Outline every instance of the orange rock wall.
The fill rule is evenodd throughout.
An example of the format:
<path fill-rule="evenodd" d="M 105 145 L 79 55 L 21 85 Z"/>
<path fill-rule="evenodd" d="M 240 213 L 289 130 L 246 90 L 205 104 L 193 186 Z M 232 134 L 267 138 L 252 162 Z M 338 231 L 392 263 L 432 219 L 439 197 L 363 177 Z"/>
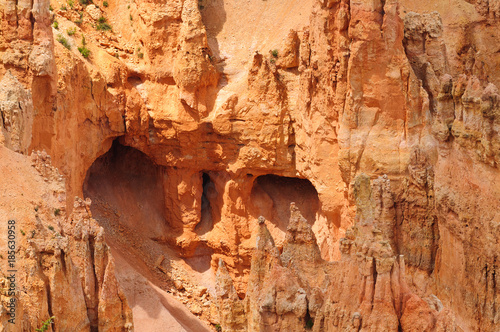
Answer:
<path fill-rule="evenodd" d="M 498 7 L 496 2 L 453 0 L 448 6 L 438 1 L 315 1 L 303 5 L 311 10 L 294 25 L 283 17 L 298 17 L 300 5 L 292 4 L 286 14 L 271 0 L 247 11 L 256 17 L 234 23 L 233 16 L 243 15 L 233 3 L 185 1 L 136 1 L 129 4 L 110 0 L 106 8 L 100 1 L 88 6 L 76 3 L 71 7 L 59 0 L 32 3 L 0 2 L 1 31 L 0 48 L 1 143 L 9 148 L 22 153 L 45 149 L 65 177 L 68 196 L 81 195 L 87 172 L 96 159 L 111 148 L 113 139 L 141 151 L 164 170 L 163 186 L 166 222 L 174 231 L 161 240 L 170 244 L 184 257 L 192 257 L 201 243 L 212 249 L 211 266 L 215 271 L 221 258 L 238 294 L 246 292 L 257 228 L 253 221 L 262 213 L 276 216 L 269 230 L 279 246 L 285 236 L 284 225 L 289 217 L 281 205 L 290 196 L 266 193 L 257 178 L 271 174 L 287 178 L 300 178 L 315 189 L 296 205 L 303 211 L 317 204 L 311 225 L 323 260 L 341 260 L 340 240 L 357 219 L 354 179 L 363 172 L 373 179 L 385 175 L 390 182 L 390 191 L 378 191 L 389 223 L 381 228 L 396 255 L 405 255 L 409 289 L 422 298 L 434 295 L 453 313 L 462 330 L 496 330 L 500 323 L 498 265 L 499 190 L 500 126 L 499 100 Z M 203 233 L 196 227 L 204 218 L 203 199 L 210 201 L 210 225 Z M 271 32 L 263 35 L 259 26 L 252 35 L 252 20 L 256 18 L 270 25 Z M 113 31 L 96 31 L 99 16 L 105 17 Z M 91 53 L 87 60 L 78 51 L 83 36 Z M 203 172 L 210 178 L 210 188 L 203 189 Z M 231 40 L 230 31 L 251 37 Z M 62 36 L 68 40 L 70 50 L 56 40 Z M 282 26 L 264 18 L 270 12 Z M 68 214 L 74 208 L 68 199 Z M 71 37 L 66 30 L 76 29 Z"/>

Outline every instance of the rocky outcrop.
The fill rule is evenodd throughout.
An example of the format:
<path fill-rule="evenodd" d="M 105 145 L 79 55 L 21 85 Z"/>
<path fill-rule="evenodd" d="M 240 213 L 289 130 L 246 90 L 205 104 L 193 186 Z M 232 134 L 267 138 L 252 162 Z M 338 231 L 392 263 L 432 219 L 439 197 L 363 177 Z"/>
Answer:
<path fill-rule="evenodd" d="M 0 108 L 1 116 L 0 123 L 2 130 L 0 141 L 7 147 L 17 152 L 27 153 L 27 148 L 31 142 L 31 134 L 33 122 L 33 106 L 30 91 L 25 89 L 13 74 L 9 70 L 4 76 L 0 84 L 0 95 L 1 103 Z"/>
<path fill-rule="evenodd" d="M 51 164 L 51 158 L 44 152 L 34 152 L 31 157 L 31 166 L 26 158 L 9 151 L 5 148 L 1 148 L 2 168 L 1 180 L 5 189 L 0 207 L 0 215 L 6 220 L 13 220 L 15 224 L 16 244 L 14 280 L 6 278 L 13 276 L 6 260 L 2 260 L 2 283 L 6 284 L 15 283 L 15 296 L 7 292 L 8 288 L 3 289 L 1 297 L 2 304 L 0 322 L 2 329 L 10 331 L 26 331 L 41 327 L 43 323 L 53 316 L 53 324 L 49 325 L 53 331 L 90 331 L 94 330 L 111 331 L 133 331 L 131 311 L 114 275 L 114 262 L 104 238 L 104 231 L 91 216 L 89 211 L 90 201 L 84 201 L 78 198 L 74 202 L 74 208 L 69 216 L 66 211 L 66 196 L 63 177 Z M 16 304 L 15 324 L 9 323 L 10 304 L 13 298 Z M 22 193 L 14 194 L 19 187 L 25 187 Z M 21 170 L 22 177 L 17 174 Z"/>
<path fill-rule="evenodd" d="M 386 178 L 380 177 L 371 183 L 367 176 L 361 175 L 356 178 L 355 193 L 358 210 L 357 221 L 341 241 L 342 260 L 338 262 L 327 262 L 321 259 L 315 237 L 309 225 L 295 205 L 291 203 L 291 217 L 282 254 L 275 245 L 264 218 L 260 216 L 246 296 L 242 301 L 235 294 L 232 282 L 223 263 L 219 265 L 217 280 L 220 290 L 218 294 L 222 328 L 226 331 L 302 331 L 309 328 L 315 331 L 361 331 L 365 330 L 386 331 L 416 331 L 422 329 L 428 331 L 456 331 L 455 319 L 449 309 L 443 307 L 440 300 L 433 294 L 427 301 L 412 292 L 406 283 L 405 261 L 403 255 L 397 255 L 391 244 L 393 235 L 387 234 L 388 224 L 395 222 L 394 214 L 390 213 L 391 208 L 390 181 Z M 232 295 L 233 306 L 223 305 Z M 245 302 L 245 310 L 235 310 Z"/>
<path fill-rule="evenodd" d="M 434 194 L 434 176 L 432 167 L 429 166 L 426 156 L 419 150 L 417 149 L 412 151 L 408 168 L 409 176 L 403 180 L 403 191 L 400 203 L 402 212 L 401 223 L 395 228 L 398 234 L 397 242 L 399 250 L 405 257 L 407 263 L 418 268 L 429 272 L 433 272 L 439 240 L 437 216 L 436 217 Z"/>

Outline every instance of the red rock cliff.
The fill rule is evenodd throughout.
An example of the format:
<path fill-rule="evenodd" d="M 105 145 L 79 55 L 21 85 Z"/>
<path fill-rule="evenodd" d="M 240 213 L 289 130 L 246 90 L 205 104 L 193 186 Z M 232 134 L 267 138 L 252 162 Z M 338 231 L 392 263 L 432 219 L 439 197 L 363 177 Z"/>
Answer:
<path fill-rule="evenodd" d="M 49 156 L 64 178 L 66 199 L 58 200 L 60 237 L 43 236 L 35 247 L 20 246 L 24 274 L 35 260 L 49 255 L 53 263 L 37 274 L 40 287 L 22 289 L 33 299 L 22 299 L 27 329 L 55 314 L 54 330 L 65 331 L 65 325 L 82 321 L 81 329 L 129 329 L 133 320 L 136 330 L 160 328 L 147 319 L 153 310 L 161 328 L 207 330 L 195 318 L 230 331 L 312 330 L 441 331 L 495 331 L 500 329 L 498 254 L 500 250 L 500 184 L 499 1 L 366 1 L 332 0 L 235 2 L 218 0 L 132 1 L 39 0 L 35 2 L 0 0 L 0 143 L 17 153 L 8 158 Z M 0 188 L 1 215 L 25 218 L 13 206 L 26 205 L 20 200 L 7 200 L 7 187 Z M 59 293 L 75 290 L 79 309 L 68 309 Z M 143 306 L 139 294 L 147 288 L 159 305 Z M 79 235 L 79 219 L 90 221 L 88 238 Z M 42 189 L 34 195 L 47 202 L 43 177 L 32 183 Z M 30 230 L 53 223 L 52 217 L 24 225 Z M 31 172 L 25 166 L 14 175 L 19 182 Z M 71 272 L 57 268 L 64 260 L 71 260 Z M 90 198 L 90 202 L 73 205 L 75 196 Z M 173 305 L 170 291 L 182 304 Z M 182 312 L 184 304 L 195 316 Z M 61 316 L 74 317 L 57 324 Z"/>

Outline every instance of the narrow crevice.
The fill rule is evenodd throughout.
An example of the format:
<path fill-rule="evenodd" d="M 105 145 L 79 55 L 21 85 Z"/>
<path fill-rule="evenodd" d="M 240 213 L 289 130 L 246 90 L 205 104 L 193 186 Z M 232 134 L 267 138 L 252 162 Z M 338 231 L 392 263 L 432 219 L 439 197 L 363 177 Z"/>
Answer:
<path fill-rule="evenodd" d="M 94 281 L 94 294 L 99 295 L 99 288 L 98 281 L 95 269 L 95 256 L 94 249 L 95 251 L 94 238 L 89 236 L 89 241 L 90 261 L 92 268 L 92 274 Z M 98 300 L 95 307 L 88 307 L 87 310 L 89 318 L 91 332 L 98 331 Z M 91 297 L 91 301 L 93 300 Z"/>
<path fill-rule="evenodd" d="M 46 285 L 47 299 L 48 311 L 49 317 L 53 317 L 52 303 L 50 286 L 50 282 L 47 277 Z M 56 326 L 55 322 L 52 322 L 54 331 L 56 330 Z"/>
<path fill-rule="evenodd" d="M 62 249 L 61 251 L 61 256 L 60 254 L 61 263 L 61 267 L 64 274 L 66 274 L 67 270 L 66 265 L 66 263 L 65 259 L 66 261 L 65 253 Z"/>
<path fill-rule="evenodd" d="M 313 326 L 314 326 L 314 318 L 311 317 L 309 310 L 309 308 L 307 308 L 306 314 L 304 318 L 304 326 L 306 330 L 312 330 Z"/>
<path fill-rule="evenodd" d="M 196 225 L 195 229 L 199 236 L 207 233 L 213 229 L 213 216 L 212 205 L 211 201 L 215 199 L 217 194 L 214 183 L 212 181 L 209 174 L 205 172 L 202 172 L 202 186 L 201 209 L 201 217 L 200 222 Z"/>
<path fill-rule="evenodd" d="M 53 317 L 52 302 L 51 292 L 50 285 L 50 280 L 46 274 L 45 273 L 41 273 L 43 281 L 45 285 L 45 288 L 47 296 L 47 310 L 49 317 Z M 52 322 L 53 330 L 56 331 L 55 326 L 56 322 Z M 56 321 L 58 317 L 55 317 L 54 321 Z M 41 266 L 41 261 L 39 263 Z M 43 259 L 43 258 L 44 257 L 40 258 Z"/>

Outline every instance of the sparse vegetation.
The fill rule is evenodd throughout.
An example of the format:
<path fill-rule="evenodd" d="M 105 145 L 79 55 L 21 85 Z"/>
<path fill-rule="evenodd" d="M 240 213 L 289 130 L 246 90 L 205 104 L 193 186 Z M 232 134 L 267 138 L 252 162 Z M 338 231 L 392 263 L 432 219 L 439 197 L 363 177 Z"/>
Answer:
<path fill-rule="evenodd" d="M 76 28 L 72 27 L 74 28 L 68 28 L 66 31 L 69 36 L 73 36 L 76 32 Z"/>
<path fill-rule="evenodd" d="M 83 47 L 78 47 L 78 49 L 81 54 L 84 58 L 88 58 L 90 54 L 90 50 L 85 46 L 81 46 Z"/>
<path fill-rule="evenodd" d="M 53 316 L 47 320 L 43 322 L 42 321 L 42 326 L 39 328 L 35 329 L 35 331 L 39 332 L 43 332 L 47 331 L 52 324 L 55 317 Z"/>
<path fill-rule="evenodd" d="M 38 211 L 39 207 L 37 204 L 34 209 L 36 213 Z"/>
<path fill-rule="evenodd" d="M 87 5 L 92 1 L 88 0 L 79 0 L 80 4 L 85 5 Z"/>
<path fill-rule="evenodd" d="M 36 232 L 37 231 L 33 230 L 31 232 L 31 238 L 35 238 L 34 237 L 36 233 Z"/>
<path fill-rule="evenodd" d="M 216 324 L 215 327 L 215 328 L 217 332 L 221 332 L 222 330 L 222 328 L 220 324 Z"/>
<path fill-rule="evenodd" d="M 271 55 L 275 58 L 279 57 L 278 56 L 278 51 L 279 50 L 275 49 L 271 51 L 270 50 Z"/>
<path fill-rule="evenodd" d="M 73 9 L 74 5 L 74 0 L 68 0 L 68 5 L 71 6 L 69 7 Z"/>
<path fill-rule="evenodd" d="M 65 5 L 61 5 L 60 10 L 65 11 L 67 10 L 67 7 Z"/>
<path fill-rule="evenodd" d="M 103 5 L 104 7 L 108 7 L 108 5 L 109 5 L 107 1 L 103 1 Z"/>
<path fill-rule="evenodd" d="M 74 21 L 74 23 L 78 25 L 82 24 L 83 20 L 82 17 L 83 19 L 83 12 L 79 12 L 80 19 L 79 17 L 79 19 Z"/>
<path fill-rule="evenodd" d="M 57 37 L 57 41 L 63 45 L 63 46 L 69 50 L 71 49 L 71 46 L 66 38 L 60 34 Z M 58 210 L 60 209 L 55 209 Z"/>
<path fill-rule="evenodd" d="M 144 53 L 140 52 L 139 51 L 138 56 L 141 60 L 144 56 Z"/>
<path fill-rule="evenodd" d="M 133 17 L 130 13 L 129 17 L 130 21 L 133 21 Z"/>
<path fill-rule="evenodd" d="M 50 4 L 49 6 L 49 10 L 52 11 L 53 11 L 53 8 Z"/>
<path fill-rule="evenodd" d="M 50 225 L 48 227 L 49 230 L 54 231 L 54 227 Z"/>
<path fill-rule="evenodd" d="M 59 28 L 59 26 L 58 21 L 54 21 L 52 25 L 53 25 L 53 26 L 57 31 Z"/>
<path fill-rule="evenodd" d="M 98 20 L 98 22 L 95 27 L 97 31 L 98 30 L 103 31 L 108 31 L 112 30 L 112 27 L 107 23 L 107 19 L 105 17 L 101 16 Z"/>
<path fill-rule="evenodd" d="M 59 216 L 61 211 L 59 208 L 55 208 L 57 209 L 54 209 L 54 214 L 55 216 Z"/>
<path fill-rule="evenodd" d="M 25 236 L 25 234 L 24 230 L 20 229 L 21 234 L 24 236 Z"/>
<path fill-rule="evenodd" d="M 86 41 L 84 36 L 82 36 L 82 46 L 77 48 L 79 49 L 78 50 L 84 58 L 88 58 L 90 54 L 90 50 L 86 47 Z"/>

